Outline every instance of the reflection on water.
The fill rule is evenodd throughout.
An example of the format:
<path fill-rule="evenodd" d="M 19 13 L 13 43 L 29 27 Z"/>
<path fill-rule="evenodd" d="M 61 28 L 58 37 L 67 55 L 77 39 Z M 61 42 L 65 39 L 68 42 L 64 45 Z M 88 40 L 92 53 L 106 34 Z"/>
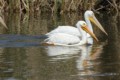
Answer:
<path fill-rule="evenodd" d="M 109 35 L 108 37 L 104 36 L 98 29 L 94 27 L 95 33 L 101 40 L 102 41 L 93 45 L 86 45 L 74 47 L 54 46 L 41 46 L 40 43 L 43 40 L 40 35 L 46 33 L 58 25 L 63 25 L 61 24 L 70 25 L 75 25 L 76 21 L 80 19 L 80 15 L 76 14 L 61 15 L 60 17 L 54 16 L 48 15 L 50 14 L 33 15 L 29 16 L 25 15 L 20 16 L 19 14 L 14 14 L 13 18 L 13 14 L 9 14 L 8 19 L 6 19 L 9 30 L 6 30 L 2 28 L 0 28 L 0 32 L 3 33 L 7 33 L 5 34 L 1 34 L 0 37 L 0 80 L 119 80 L 120 78 L 120 68 L 119 70 L 120 64 L 120 49 L 119 40 L 120 38 L 118 18 L 120 16 L 114 15 L 109 15 L 105 13 L 103 14 L 98 16 L 99 18 Z M 105 39 L 108 38 L 107 40 Z"/>

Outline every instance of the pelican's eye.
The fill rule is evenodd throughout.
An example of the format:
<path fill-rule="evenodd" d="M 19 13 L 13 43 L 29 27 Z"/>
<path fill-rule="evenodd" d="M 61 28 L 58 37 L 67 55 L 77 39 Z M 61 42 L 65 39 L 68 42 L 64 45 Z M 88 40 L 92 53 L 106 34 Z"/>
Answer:
<path fill-rule="evenodd" d="M 84 24 L 83 22 L 82 26 L 86 26 L 85 22 Z"/>

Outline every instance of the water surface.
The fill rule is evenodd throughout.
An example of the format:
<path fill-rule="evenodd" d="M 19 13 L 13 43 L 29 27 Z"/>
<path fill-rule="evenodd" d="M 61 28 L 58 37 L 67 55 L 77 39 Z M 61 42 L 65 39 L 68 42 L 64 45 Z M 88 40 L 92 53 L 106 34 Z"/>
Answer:
<path fill-rule="evenodd" d="M 31 16 L 24 15 L 20 16 L 19 14 L 8 14 L 6 17 L 6 21 L 9 29 L 7 30 L 1 27 L 0 28 L 0 33 L 1 31 L 0 38 L 0 80 L 119 80 L 120 78 L 120 42 L 119 44 L 120 38 L 120 26 L 119 19 L 119 15 L 108 14 L 104 12 L 103 14 L 99 15 L 96 14 L 98 19 L 102 24 L 108 33 L 108 36 L 105 36 L 98 28 L 94 27 L 94 31 L 97 36 L 100 40 L 100 42 L 96 43 L 96 42 L 92 45 L 86 45 L 75 47 L 50 46 L 41 46 L 40 43 L 44 39 L 40 36 L 48 32 L 53 29 L 59 25 L 75 25 L 76 22 L 80 19 L 82 19 L 83 14 L 76 14 L 76 13 L 61 15 L 52 15 L 48 14 L 30 15 Z"/>

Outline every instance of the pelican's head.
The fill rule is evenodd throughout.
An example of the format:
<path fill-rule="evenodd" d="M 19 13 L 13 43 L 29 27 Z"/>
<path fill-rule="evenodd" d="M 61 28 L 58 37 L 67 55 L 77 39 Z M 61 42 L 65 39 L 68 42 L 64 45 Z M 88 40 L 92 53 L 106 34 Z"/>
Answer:
<path fill-rule="evenodd" d="M 84 15 L 87 22 L 87 18 L 88 19 L 92 22 L 103 32 L 107 35 L 109 35 L 107 33 L 99 22 L 95 16 L 93 12 L 94 11 L 88 10 L 87 10 Z"/>
<path fill-rule="evenodd" d="M 98 41 L 98 40 L 94 33 L 91 31 L 90 30 L 87 26 L 86 22 L 84 21 L 78 21 L 76 25 L 78 27 L 82 30 L 83 30 L 89 34 L 97 41 Z M 81 30 L 81 32 L 82 32 L 82 31 Z"/>

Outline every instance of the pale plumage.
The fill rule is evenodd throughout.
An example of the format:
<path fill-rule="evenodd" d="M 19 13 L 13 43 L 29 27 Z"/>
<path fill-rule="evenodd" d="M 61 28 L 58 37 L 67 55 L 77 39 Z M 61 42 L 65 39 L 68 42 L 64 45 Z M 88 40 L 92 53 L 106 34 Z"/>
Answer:
<path fill-rule="evenodd" d="M 58 27 L 51 31 L 52 32 L 47 33 L 47 35 L 51 35 L 55 33 L 63 33 L 72 35 L 76 36 L 81 37 L 81 35 L 79 31 L 76 27 L 70 26 L 58 26 Z"/>
<path fill-rule="evenodd" d="M 80 26 L 78 28 L 80 34 L 81 32 L 81 37 L 82 35 L 81 39 L 77 36 L 64 33 L 55 33 L 50 35 L 46 35 L 49 37 L 43 41 L 45 42 L 43 43 L 54 45 L 70 46 L 74 46 L 86 44 L 87 38 L 86 34 L 87 35 L 86 31 L 87 32 L 91 35 L 91 36 L 97 40 L 98 40 L 94 34 L 86 27 L 88 25 L 83 21 L 78 21 L 76 25 Z"/>
<path fill-rule="evenodd" d="M 46 34 L 49 35 L 51 35 L 55 33 L 63 33 L 72 35 L 76 36 L 81 37 L 81 34 L 77 28 L 78 27 L 80 26 L 76 25 L 76 27 L 70 26 L 59 26 L 50 32 Z M 95 24 L 106 34 L 107 34 L 105 30 L 104 30 L 102 26 L 99 22 L 94 15 L 94 13 L 92 11 L 88 10 L 87 10 L 84 15 L 85 19 L 86 22 L 90 30 L 93 32 L 93 29 L 90 21 L 91 21 Z M 91 37 L 88 33 L 87 36 L 87 37 Z M 88 41 L 89 43 L 89 40 Z"/>
<path fill-rule="evenodd" d="M 43 43 L 55 45 L 71 46 L 82 45 L 88 43 L 93 44 L 93 41 L 92 36 L 95 40 L 99 41 L 98 40 L 94 34 L 93 31 L 91 23 L 92 22 L 96 25 L 97 25 L 99 29 L 107 35 L 106 31 L 104 29 L 100 23 L 99 22 L 94 15 L 95 14 L 91 11 L 86 11 L 84 15 L 85 19 L 85 21 L 78 21 L 76 25 L 77 28 L 70 26 L 60 26 L 50 32 L 45 35 L 49 37 L 43 41 L 45 42 Z M 87 27 L 88 25 L 88 29 Z"/>
<path fill-rule="evenodd" d="M 71 35 L 63 33 L 55 33 L 57 34 L 50 35 L 48 39 L 44 40 L 49 43 L 60 44 L 58 45 L 62 44 L 61 45 L 63 44 L 65 45 L 69 45 L 78 44 L 80 42 L 80 38 L 76 36 Z"/>

